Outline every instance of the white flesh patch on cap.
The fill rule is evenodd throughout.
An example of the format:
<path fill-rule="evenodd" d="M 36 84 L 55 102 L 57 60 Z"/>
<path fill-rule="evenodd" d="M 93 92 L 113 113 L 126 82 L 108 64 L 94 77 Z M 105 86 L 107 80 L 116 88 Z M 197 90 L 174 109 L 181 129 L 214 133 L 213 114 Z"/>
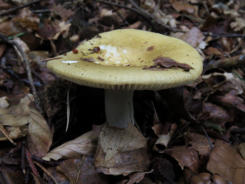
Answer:
<path fill-rule="evenodd" d="M 99 47 L 100 49 L 105 51 L 104 55 L 106 62 L 105 60 L 104 64 L 114 64 L 118 65 L 122 64 L 123 65 L 127 65 L 128 63 L 127 56 L 126 58 L 127 51 L 126 49 L 120 50 L 118 52 L 118 48 L 110 45 L 100 45 Z"/>
<path fill-rule="evenodd" d="M 64 60 L 60 62 L 67 64 L 71 64 L 78 63 L 80 61 L 70 60 Z"/>

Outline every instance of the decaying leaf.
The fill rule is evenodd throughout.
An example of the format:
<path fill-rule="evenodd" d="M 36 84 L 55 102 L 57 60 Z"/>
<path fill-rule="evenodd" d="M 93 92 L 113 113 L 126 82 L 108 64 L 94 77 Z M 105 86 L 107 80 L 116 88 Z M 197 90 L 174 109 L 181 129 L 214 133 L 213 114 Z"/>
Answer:
<path fill-rule="evenodd" d="M 207 166 L 207 168 L 211 173 L 215 174 L 219 174 L 219 175 L 232 183 L 237 184 L 244 184 L 245 178 L 245 161 L 240 155 L 237 151 L 237 150 L 227 143 L 224 143 L 226 142 L 220 140 L 216 140 L 215 144 L 215 148 L 211 152 Z"/>
<path fill-rule="evenodd" d="M 15 127 L 11 129 L 13 130 L 12 131 L 20 130 L 22 131 L 17 134 L 16 132 L 11 132 L 10 131 L 9 136 L 12 134 L 15 138 L 16 134 L 22 136 L 26 134 L 28 135 L 28 142 L 29 150 L 30 150 L 32 154 L 34 154 L 38 156 L 42 156 L 47 153 L 52 142 L 52 133 L 44 118 L 43 118 L 41 114 L 30 105 L 33 101 L 33 97 L 29 94 L 24 97 L 20 100 L 19 104 L 10 106 L 11 107 L 4 108 L 0 108 L 0 124 L 5 125 L 3 126 L 8 126 L 8 131 L 10 127 Z M 27 128 L 28 132 L 24 132 Z"/>
<path fill-rule="evenodd" d="M 189 133 L 188 135 L 188 139 L 191 139 L 187 142 L 192 145 L 191 146 L 191 147 L 196 150 L 199 154 L 199 155 L 206 156 L 210 153 L 212 147 L 213 146 L 209 144 L 213 144 L 213 139 L 210 138 L 210 141 L 212 142 L 209 142 L 208 138 L 200 134 L 194 133 Z"/>
<path fill-rule="evenodd" d="M 99 136 L 99 140 L 96 154 L 95 159 L 95 165 L 99 170 L 105 174 L 116 175 L 127 175 L 134 172 L 145 171 L 149 163 L 148 155 L 146 149 L 146 140 L 142 134 L 137 130 L 137 128 L 130 124 L 127 129 L 121 129 L 110 127 L 107 124 L 103 127 Z"/>
<path fill-rule="evenodd" d="M 92 157 L 87 156 L 83 156 L 83 157 L 75 159 L 69 159 L 62 162 L 57 168 L 58 171 L 67 177 L 70 183 L 75 184 L 106 184 L 108 183 L 103 176 L 98 173 L 93 164 L 94 160 Z"/>
<path fill-rule="evenodd" d="M 98 138 L 98 134 L 100 130 L 99 128 L 95 128 L 95 129 L 88 132 L 80 136 L 73 140 L 67 142 L 55 148 L 48 153 L 42 158 L 45 160 L 50 161 L 51 159 L 56 160 L 58 160 L 62 158 L 72 158 L 79 157 L 82 155 L 91 155 L 95 150 L 97 145 L 96 143 Z"/>
<path fill-rule="evenodd" d="M 177 146 L 170 149 L 167 149 L 165 152 L 177 160 L 181 168 L 184 169 L 184 167 L 186 167 L 190 169 L 194 172 L 196 172 L 198 170 L 199 164 L 199 159 L 198 154 L 193 148 L 184 146 Z"/>
<path fill-rule="evenodd" d="M 185 41 L 191 45 L 195 48 L 200 49 L 204 49 L 206 46 L 207 45 L 205 41 L 204 42 L 204 38 L 205 38 L 203 34 L 197 27 L 194 27 L 190 29 L 190 30 L 180 37 L 180 39 L 184 40 Z"/>
<path fill-rule="evenodd" d="M 186 12 L 192 14 L 196 14 L 198 9 L 198 7 L 190 4 L 186 1 L 174 0 L 172 0 L 170 1 L 174 9 L 179 12 Z"/>
<path fill-rule="evenodd" d="M 183 69 L 183 70 L 188 72 L 188 71 L 193 68 L 189 65 L 188 64 L 180 63 L 170 58 L 166 57 L 158 57 L 153 60 L 154 63 L 155 64 L 149 67 L 145 67 L 144 69 L 158 69 L 162 70 L 172 68 L 179 68 Z"/>

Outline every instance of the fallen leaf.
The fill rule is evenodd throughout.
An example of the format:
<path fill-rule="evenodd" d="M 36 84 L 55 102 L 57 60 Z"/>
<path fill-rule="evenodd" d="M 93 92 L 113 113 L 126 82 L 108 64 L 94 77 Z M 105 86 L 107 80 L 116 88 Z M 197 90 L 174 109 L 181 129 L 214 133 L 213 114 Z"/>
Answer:
<path fill-rule="evenodd" d="M 232 183 L 237 184 L 244 184 L 245 178 L 245 161 L 240 155 L 237 151 L 237 150 L 227 143 L 224 143 L 226 142 L 220 140 L 216 140 L 214 149 L 211 152 L 207 166 L 208 171 L 209 171 L 214 174 L 219 174 L 219 175 Z"/>
<path fill-rule="evenodd" d="M 134 173 L 129 176 L 129 180 L 124 184 L 132 184 L 139 183 L 144 179 L 145 175 L 153 172 L 153 170 L 146 172 L 144 172 Z"/>
<path fill-rule="evenodd" d="M 30 9 L 28 8 L 25 8 L 21 9 L 19 14 L 17 15 L 19 16 L 15 16 L 12 20 L 15 24 L 26 30 L 31 31 L 37 31 L 39 26 L 40 20 L 38 17 L 39 16 L 34 15 Z"/>
<path fill-rule="evenodd" d="M 29 150 L 34 154 L 38 156 L 42 156 L 46 154 L 49 149 L 50 146 L 52 141 L 52 133 L 50 129 L 45 120 L 39 112 L 32 107 L 31 108 L 31 104 L 33 101 L 33 97 L 30 93 L 20 100 L 20 102 L 16 105 L 11 105 L 10 107 L 6 108 L 0 108 L 0 124 L 6 126 L 8 126 L 8 128 L 13 127 L 11 132 L 9 133 L 9 137 L 12 133 L 13 137 L 16 137 L 16 135 L 20 135 L 22 136 L 26 134 L 24 131 L 28 126 L 28 129 L 27 134 Z M 16 132 L 16 130 L 24 130 L 20 132 Z"/>
<path fill-rule="evenodd" d="M 173 0 L 170 1 L 174 9 L 179 12 L 185 12 L 191 14 L 197 14 L 198 8 L 197 6 L 189 4 L 187 1 Z"/>
<path fill-rule="evenodd" d="M 98 138 L 99 128 L 97 128 L 95 129 L 90 131 L 78 137 L 73 140 L 67 142 L 55 148 L 48 153 L 43 158 L 44 160 L 49 161 L 52 159 L 54 160 L 58 160 L 62 158 L 72 158 L 79 157 L 82 155 L 91 155 L 95 150 L 97 145 L 96 144 Z"/>
<path fill-rule="evenodd" d="M 242 98 L 231 93 L 228 93 L 222 96 L 218 96 L 216 97 L 218 101 L 219 101 L 223 104 L 229 107 L 233 107 L 243 112 L 245 112 L 245 103 L 243 99 Z"/>
<path fill-rule="evenodd" d="M 53 9 L 52 13 L 59 15 L 62 19 L 63 20 L 65 21 L 71 17 L 74 13 L 74 12 L 73 10 L 64 8 L 61 4 L 56 5 L 55 3 L 52 7 L 52 11 Z"/>
<path fill-rule="evenodd" d="M 108 183 L 103 176 L 98 173 L 94 166 L 94 160 L 92 157 L 84 156 L 82 158 L 76 159 L 70 159 L 63 161 L 58 167 L 57 165 L 57 170 L 61 173 L 67 177 L 71 184 L 106 184 Z"/>
<path fill-rule="evenodd" d="M 177 160 L 181 168 L 184 169 L 184 167 L 186 167 L 190 169 L 194 172 L 198 172 L 197 171 L 199 167 L 199 159 L 198 154 L 193 148 L 184 146 L 175 146 L 177 147 L 170 148 L 165 151 L 166 154 L 168 154 Z"/>
<path fill-rule="evenodd" d="M 121 129 L 110 127 L 107 125 L 104 126 L 101 131 L 99 137 L 98 145 L 95 158 L 95 165 L 99 170 L 105 174 L 116 175 L 127 175 L 134 172 L 144 171 L 148 168 L 149 160 L 148 155 L 146 149 L 146 144 L 147 142 L 145 137 L 141 134 L 137 128 L 130 124 L 127 129 Z"/>
<path fill-rule="evenodd" d="M 182 63 L 180 63 L 170 58 L 164 57 L 158 57 L 154 59 L 153 58 L 154 65 L 153 65 L 149 67 L 143 69 L 156 69 L 154 68 L 161 69 L 178 68 L 180 68 L 184 70 L 184 71 L 188 71 L 193 68 L 190 65 Z"/>
<path fill-rule="evenodd" d="M 7 3 L 2 0 L 0 0 L 0 9 L 2 10 L 3 9 L 7 9 L 11 8 L 11 5 Z"/>
<path fill-rule="evenodd" d="M 241 143 L 239 146 L 239 151 L 243 159 L 245 160 L 245 143 Z"/>
<path fill-rule="evenodd" d="M 205 116 L 205 120 L 207 120 L 217 123 L 222 124 L 224 126 L 226 122 L 231 121 L 232 119 L 232 118 L 228 112 L 220 106 L 216 105 L 212 103 L 210 103 L 206 102 L 208 103 L 203 103 L 203 112 L 202 112 Z"/>
<path fill-rule="evenodd" d="M 213 146 L 209 144 L 213 144 L 213 142 L 214 140 L 210 138 L 211 143 L 209 143 L 208 138 L 200 134 L 194 133 L 189 133 L 187 137 L 188 137 L 189 141 L 188 139 L 188 144 L 190 144 L 192 148 L 196 150 L 199 154 L 199 155 L 206 156 L 210 153 L 212 147 Z"/>
<path fill-rule="evenodd" d="M 196 27 L 192 27 L 190 30 L 180 37 L 181 39 L 185 41 L 191 45 L 195 48 L 204 49 L 206 46 L 207 45 L 205 41 L 204 40 L 205 37 L 204 36 L 202 32 Z"/>
<path fill-rule="evenodd" d="M 231 22 L 230 26 L 235 30 L 233 31 L 242 31 L 245 27 L 245 22 L 244 18 L 240 17 L 237 17 L 236 16 L 235 21 Z"/>

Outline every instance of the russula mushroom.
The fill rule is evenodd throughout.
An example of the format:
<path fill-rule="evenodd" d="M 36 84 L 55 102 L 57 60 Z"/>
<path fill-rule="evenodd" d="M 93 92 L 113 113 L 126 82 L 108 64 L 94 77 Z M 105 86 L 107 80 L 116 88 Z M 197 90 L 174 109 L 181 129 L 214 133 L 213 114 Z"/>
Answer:
<path fill-rule="evenodd" d="M 132 135 L 128 129 L 132 129 L 135 122 L 134 118 L 133 99 L 133 94 L 134 90 L 159 90 L 183 85 L 191 82 L 198 78 L 202 71 L 202 59 L 198 52 L 188 44 L 178 39 L 156 33 L 146 31 L 130 29 L 121 29 L 108 32 L 102 33 L 90 40 L 82 42 L 75 50 L 77 52 L 72 51 L 53 59 L 49 61 L 47 65 L 49 69 L 62 78 L 81 85 L 105 89 L 105 106 L 107 129 L 101 133 L 99 138 L 100 142 L 117 145 L 107 145 L 111 150 L 110 155 L 114 154 L 123 147 L 126 142 L 130 143 L 130 140 L 124 141 L 118 138 L 112 143 L 116 135 L 105 138 L 103 136 L 110 128 L 113 135 L 121 131 L 121 133 L 130 134 L 133 139 L 144 139 L 138 135 Z"/>

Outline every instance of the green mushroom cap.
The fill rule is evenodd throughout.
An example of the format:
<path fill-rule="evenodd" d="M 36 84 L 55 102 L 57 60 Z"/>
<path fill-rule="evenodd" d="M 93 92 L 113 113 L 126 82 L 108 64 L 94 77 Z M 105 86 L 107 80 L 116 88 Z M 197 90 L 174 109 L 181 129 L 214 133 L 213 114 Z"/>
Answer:
<path fill-rule="evenodd" d="M 188 44 L 181 40 L 171 37 L 146 31 L 131 29 L 120 29 L 102 33 L 88 41 L 84 41 L 74 50 L 63 55 L 58 56 L 50 60 L 47 65 L 49 69 L 62 78 L 76 83 L 82 85 L 93 87 L 108 89 L 141 90 L 156 90 L 174 87 L 189 83 L 197 79 L 200 75 L 202 71 L 202 58 L 196 50 Z M 164 58 L 171 61 L 175 61 L 183 65 L 189 66 L 189 70 L 184 70 L 179 67 L 169 67 L 165 68 L 159 67 L 154 68 L 156 60 Z"/>

